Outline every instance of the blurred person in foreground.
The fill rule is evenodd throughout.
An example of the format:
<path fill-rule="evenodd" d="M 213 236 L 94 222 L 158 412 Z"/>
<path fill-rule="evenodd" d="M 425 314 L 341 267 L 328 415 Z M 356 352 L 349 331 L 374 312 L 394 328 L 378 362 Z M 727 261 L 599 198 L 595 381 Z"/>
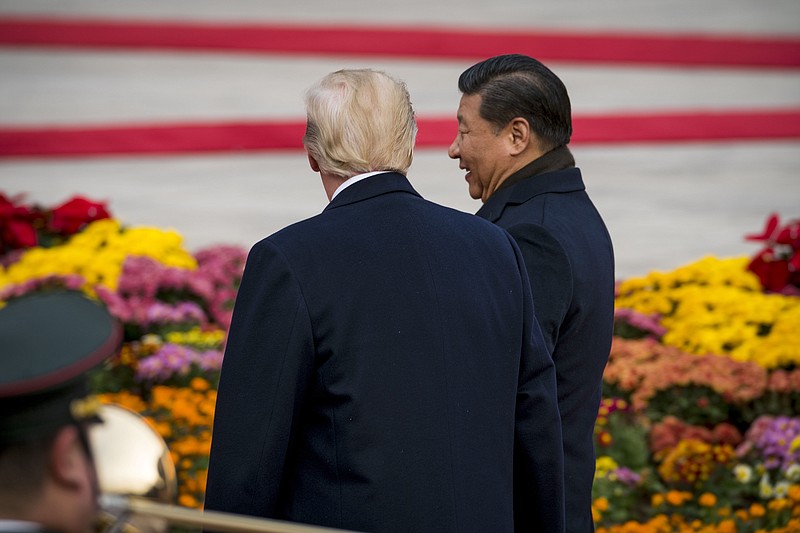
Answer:
<path fill-rule="evenodd" d="M 306 93 L 307 128 L 304 140 L 311 168 L 319 174 L 330 202 L 321 214 L 288 227 L 257 243 L 250 251 L 235 306 L 219 384 L 205 506 L 210 509 L 369 532 L 462 532 L 563 531 L 561 432 L 556 400 L 554 367 L 534 317 L 528 281 L 519 250 L 505 231 L 481 219 L 423 200 L 405 177 L 412 160 L 417 128 L 406 84 L 373 70 L 343 70 L 327 75 Z"/>
<path fill-rule="evenodd" d="M 448 152 L 465 172 L 471 197 L 484 202 L 477 215 L 507 229 L 519 245 L 529 274 L 536 315 L 557 369 L 558 401 L 563 431 L 566 517 L 568 532 L 592 532 L 591 496 L 595 465 L 593 433 L 601 396 L 602 376 L 609 354 L 613 329 L 614 283 L 614 257 L 611 239 L 600 215 L 587 194 L 580 172 L 567 145 L 572 132 L 570 101 L 564 84 L 549 68 L 533 58 L 516 54 L 493 57 L 464 70 L 458 83 L 462 95 L 458 109 L 458 133 Z"/>
<path fill-rule="evenodd" d="M 100 404 L 90 395 L 85 373 L 116 351 L 122 339 L 121 327 L 102 306 L 75 292 L 60 292 L 33 294 L 9 301 L 0 311 L 0 479 L 0 532 L 26 533 L 31 532 L 83 533 L 92 531 L 97 514 L 98 482 L 87 433 L 89 424 L 99 421 L 96 414 Z"/>

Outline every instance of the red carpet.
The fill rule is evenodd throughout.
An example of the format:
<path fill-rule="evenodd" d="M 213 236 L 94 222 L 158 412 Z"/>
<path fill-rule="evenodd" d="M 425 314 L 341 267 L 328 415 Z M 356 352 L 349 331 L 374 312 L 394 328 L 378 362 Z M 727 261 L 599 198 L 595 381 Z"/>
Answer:
<path fill-rule="evenodd" d="M 46 128 L 0 127 L 0 157 L 51 156 L 91 156 L 133 154 L 164 154 L 286 149 L 300 149 L 305 123 L 299 120 L 288 122 L 275 121 L 123 125 L 87 127 L 52 127 Z M 800 109 L 717 112 L 680 112 L 665 114 L 635 114 L 575 117 L 573 142 L 577 144 L 696 141 L 800 139 Z M 455 119 L 449 118 L 430 118 L 420 117 L 417 147 L 422 148 L 446 148 L 452 141 L 456 131 Z"/>
<path fill-rule="evenodd" d="M 774 38 L 718 35 L 595 33 L 581 32 L 450 30 L 389 27 L 270 25 L 244 25 L 208 23 L 161 22 L 0 17 L 0 45 L 138 49 L 265 53 L 324 54 L 442 59 L 480 59 L 501 53 L 516 52 L 532 55 L 544 61 L 560 61 L 698 66 L 759 67 L 800 68 L 800 40 L 796 38 Z"/>

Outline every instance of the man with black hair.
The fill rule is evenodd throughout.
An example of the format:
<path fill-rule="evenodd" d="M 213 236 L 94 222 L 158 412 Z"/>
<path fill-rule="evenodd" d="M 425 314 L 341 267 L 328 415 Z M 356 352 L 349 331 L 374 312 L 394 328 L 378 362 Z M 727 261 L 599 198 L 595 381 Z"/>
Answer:
<path fill-rule="evenodd" d="M 568 532 L 592 532 L 591 495 L 595 464 L 593 432 L 601 395 L 602 374 L 609 355 L 613 325 L 614 285 L 614 260 L 612 244 L 604 222 L 586 192 L 582 176 L 568 147 L 572 131 L 570 102 L 565 85 L 549 68 L 529 56 L 510 54 L 490 58 L 467 69 L 458 80 L 462 95 L 458 111 L 458 134 L 447 152 L 465 172 L 470 195 L 484 204 L 476 214 L 510 231 L 522 251 L 531 284 L 536 316 L 556 365 L 559 409 L 562 423 L 564 455 L 566 522 Z"/>

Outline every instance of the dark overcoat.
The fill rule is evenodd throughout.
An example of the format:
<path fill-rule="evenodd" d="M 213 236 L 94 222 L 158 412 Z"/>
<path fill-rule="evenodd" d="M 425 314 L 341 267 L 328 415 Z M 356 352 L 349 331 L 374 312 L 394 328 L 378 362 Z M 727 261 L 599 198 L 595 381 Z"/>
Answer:
<path fill-rule="evenodd" d="M 368 532 L 507 532 L 516 531 L 561 532 L 563 524 L 563 472 L 560 422 L 557 410 L 554 367 L 534 317 L 528 279 L 519 251 L 507 232 L 479 218 L 422 200 L 402 174 L 388 173 L 369 177 L 341 191 L 321 214 L 288 227 L 256 244 L 250 251 L 236 302 L 219 384 L 205 508 Z"/>
<path fill-rule="evenodd" d="M 591 490 L 595 471 L 594 429 L 601 397 L 602 376 L 609 354 L 613 331 L 615 277 L 612 243 L 603 220 L 587 194 L 579 168 L 570 168 L 531 176 L 525 176 L 526 168 L 510 178 L 514 184 L 496 191 L 476 214 L 508 230 L 518 243 L 528 270 L 535 306 L 535 313 L 556 366 L 559 404 L 563 432 L 565 471 L 565 501 L 567 532 L 585 533 L 593 530 L 591 510 Z"/>

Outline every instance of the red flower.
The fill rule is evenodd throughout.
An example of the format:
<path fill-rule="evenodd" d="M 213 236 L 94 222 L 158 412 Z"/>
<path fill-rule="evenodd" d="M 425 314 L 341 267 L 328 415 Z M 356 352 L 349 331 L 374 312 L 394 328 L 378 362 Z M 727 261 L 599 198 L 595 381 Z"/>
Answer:
<path fill-rule="evenodd" d="M 719 444 L 727 444 L 735 447 L 742 442 L 743 437 L 739 430 L 736 427 L 729 423 L 721 423 L 712 429 L 712 442 Z"/>
<path fill-rule="evenodd" d="M 745 240 L 756 241 L 771 241 L 779 224 L 779 216 L 773 212 L 767 220 L 764 230 L 759 234 L 750 234 L 745 236 Z"/>
<path fill-rule="evenodd" d="M 603 431 L 597 436 L 597 441 L 600 446 L 607 447 L 611 445 L 613 441 L 612 435 L 607 431 Z"/>
<path fill-rule="evenodd" d="M 83 197 L 76 196 L 52 210 L 52 216 L 50 220 L 49 227 L 53 232 L 65 235 L 71 235 L 78 232 L 87 224 L 98 220 L 105 219 L 110 217 L 104 203 L 93 202 Z"/>
<path fill-rule="evenodd" d="M 0 253 L 4 253 L 14 249 L 34 247 L 37 243 L 37 237 L 34 222 L 41 217 L 41 213 L 23 205 L 14 203 L 19 199 L 8 198 L 0 192 Z"/>
<path fill-rule="evenodd" d="M 765 228 L 760 234 L 746 235 L 746 240 L 763 241 L 765 245 L 753 258 L 747 268 L 758 276 L 764 289 L 771 292 L 795 293 L 800 287 L 800 220 L 793 220 L 781 227 L 777 213 L 772 215 L 768 218 Z"/>
<path fill-rule="evenodd" d="M 776 259 L 772 247 L 767 247 L 751 260 L 748 266 L 748 270 L 752 271 L 760 280 L 762 287 L 766 290 L 772 292 L 780 292 L 788 284 L 790 279 L 789 262 L 785 260 Z"/>

